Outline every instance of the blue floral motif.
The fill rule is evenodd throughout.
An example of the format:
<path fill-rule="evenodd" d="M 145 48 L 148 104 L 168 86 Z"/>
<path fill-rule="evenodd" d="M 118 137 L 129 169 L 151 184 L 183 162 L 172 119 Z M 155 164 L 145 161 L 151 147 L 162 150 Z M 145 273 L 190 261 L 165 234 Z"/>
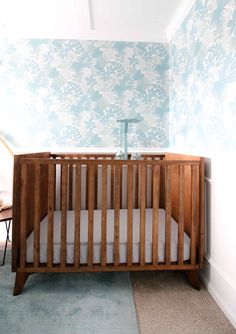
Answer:
<path fill-rule="evenodd" d="M 183 22 L 169 45 L 161 43 L 140 43 L 97 41 L 59 40 L 0 40 L 0 109 L 1 113 L 0 132 L 20 147 L 26 146 L 30 149 L 36 147 L 58 148 L 65 147 L 117 147 L 119 143 L 119 127 L 116 118 L 135 116 L 142 120 L 140 131 L 131 139 L 130 146 L 147 147 L 167 147 L 170 139 L 171 146 L 178 147 L 236 149 L 236 0 L 196 0 L 192 9 Z M 11 128 L 7 127 L 11 119 Z"/>
<path fill-rule="evenodd" d="M 195 10 L 196 18 L 201 19 L 199 20 L 204 20 L 204 18 L 205 18 L 207 14 L 207 10 L 206 1 L 204 0 L 198 0 L 196 4 L 195 5 Z"/>
<path fill-rule="evenodd" d="M 212 16 L 212 20 L 213 24 L 217 25 L 222 24 L 223 19 L 224 21 L 225 13 L 225 9 L 226 5 L 232 0 L 217 0 L 215 10 L 213 12 Z"/>
<path fill-rule="evenodd" d="M 192 9 L 177 31 L 170 44 L 170 146 L 178 148 L 216 149 L 231 150 L 236 150 L 236 43 L 236 0 L 196 0 Z"/>
<path fill-rule="evenodd" d="M 219 43 L 211 45 L 208 51 L 206 62 L 206 66 L 208 67 L 215 66 L 215 67 L 222 66 L 224 58 L 225 58 L 225 52 L 223 46 L 220 44 Z"/>
<path fill-rule="evenodd" d="M 234 36 L 236 39 L 236 23 L 235 25 L 236 19 L 236 12 L 235 10 L 232 16 L 232 19 L 229 20 L 227 25 L 230 29 L 231 36 Z"/>
<path fill-rule="evenodd" d="M 9 135 L 19 147 L 27 147 L 31 150 L 35 147 L 49 148 L 74 147 L 117 147 L 119 143 L 119 126 L 116 119 L 134 115 L 142 119 L 141 131 L 130 144 L 136 147 L 167 147 L 169 138 L 168 117 L 169 89 L 168 91 L 169 55 L 168 45 L 161 43 L 144 43 L 93 41 L 63 40 L 17 40 L 13 41 L 2 39 L 0 43 L 1 64 L 0 69 L 0 108 L 1 112 L 0 133 L 8 127 Z M 11 119 L 11 127 L 7 126 Z"/>

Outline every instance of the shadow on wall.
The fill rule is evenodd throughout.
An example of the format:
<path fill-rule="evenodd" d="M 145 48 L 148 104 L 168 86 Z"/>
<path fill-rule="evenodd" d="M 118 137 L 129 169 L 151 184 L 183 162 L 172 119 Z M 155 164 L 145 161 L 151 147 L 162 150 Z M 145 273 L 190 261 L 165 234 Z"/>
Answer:
<path fill-rule="evenodd" d="M 205 252 L 207 256 L 211 256 L 211 198 L 212 200 L 211 191 L 211 187 L 210 180 L 206 179 L 205 182 Z"/>

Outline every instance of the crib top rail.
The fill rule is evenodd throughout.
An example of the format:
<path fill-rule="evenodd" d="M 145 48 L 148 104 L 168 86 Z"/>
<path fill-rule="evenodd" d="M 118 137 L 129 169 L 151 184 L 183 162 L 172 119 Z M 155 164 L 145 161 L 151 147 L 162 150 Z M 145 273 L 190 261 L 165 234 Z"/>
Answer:
<path fill-rule="evenodd" d="M 110 160 L 111 159 L 115 159 L 115 154 L 113 153 L 69 153 L 71 152 L 66 153 L 62 152 L 64 153 L 51 153 L 50 157 L 51 156 L 53 158 L 60 158 L 64 159 L 64 158 L 83 159 L 92 159 L 90 160 L 97 159 L 106 159 Z M 145 160 L 163 159 L 165 156 L 165 154 L 163 153 L 142 153 L 142 159 Z M 128 159 L 132 158 L 131 157 L 131 154 L 128 154 Z"/>
<path fill-rule="evenodd" d="M 66 165 L 121 165 L 162 165 L 166 166 L 175 165 L 189 165 L 193 166 L 195 165 L 199 166 L 202 162 L 199 160 L 114 160 L 116 159 L 107 160 L 99 159 L 101 160 L 89 159 L 79 159 L 63 158 L 65 159 L 57 158 L 20 158 L 19 161 L 20 164 L 50 164 L 57 165 L 55 164 Z"/>

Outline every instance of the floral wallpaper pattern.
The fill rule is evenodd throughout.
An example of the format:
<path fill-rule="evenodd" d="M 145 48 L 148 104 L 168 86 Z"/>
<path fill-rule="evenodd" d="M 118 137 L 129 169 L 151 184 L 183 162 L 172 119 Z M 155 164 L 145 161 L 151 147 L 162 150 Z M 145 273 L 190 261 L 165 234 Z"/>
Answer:
<path fill-rule="evenodd" d="M 65 40 L 11 40 L 1 39 L 0 44 L 0 133 L 4 135 L 18 146 L 31 148 L 36 147 L 58 148 L 63 147 L 119 147 L 119 124 L 115 119 L 126 117 L 139 117 L 142 121 L 139 132 L 131 139 L 130 146 L 141 147 L 168 147 L 169 126 L 168 124 L 169 110 L 169 56 L 168 45 L 160 43 L 141 43 Z"/>
<path fill-rule="evenodd" d="M 170 44 L 170 147 L 185 148 L 200 148 L 212 150 L 219 149 L 236 150 L 236 144 L 236 0 L 196 0 L 192 9 L 178 30 Z"/>

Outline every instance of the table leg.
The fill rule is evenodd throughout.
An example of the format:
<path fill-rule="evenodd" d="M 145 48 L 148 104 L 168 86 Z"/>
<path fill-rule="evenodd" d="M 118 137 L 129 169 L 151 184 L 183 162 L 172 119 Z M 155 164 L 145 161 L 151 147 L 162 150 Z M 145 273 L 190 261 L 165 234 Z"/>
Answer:
<path fill-rule="evenodd" d="M 7 239 L 9 243 L 10 241 L 9 233 L 10 231 L 11 219 L 7 221 L 5 221 L 6 230 L 7 234 Z"/>
<path fill-rule="evenodd" d="M 6 238 L 4 251 L 3 260 L 1 265 L 2 267 L 5 263 L 5 261 L 7 246 L 8 242 L 10 242 L 9 234 L 11 222 L 11 220 L 7 220 L 9 221 L 5 221 L 7 235 Z"/>

